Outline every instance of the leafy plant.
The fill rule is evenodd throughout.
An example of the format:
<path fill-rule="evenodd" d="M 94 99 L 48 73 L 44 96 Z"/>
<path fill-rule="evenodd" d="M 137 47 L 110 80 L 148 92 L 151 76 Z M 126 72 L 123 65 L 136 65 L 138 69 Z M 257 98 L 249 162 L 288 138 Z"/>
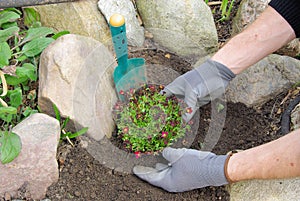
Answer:
<path fill-rule="evenodd" d="M 85 127 L 78 131 L 73 133 L 74 132 L 66 131 L 66 127 L 70 119 L 68 116 L 66 119 L 64 119 L 62 118 L 60 113 L 59 110 L 55 104 L 53 104 L 54 114 L 55 112 L 56 119 L 60 122 L 61 130 L 60 140 L 68 140 L 68 141 L 72 146 L 73 144 L 70 139 L 75 138 L 81 135 L 82 135 L 87 132 L 88 128 L 86 127 Z"/>
<path fill-rule="evenodd" d="M 235 0 L 231 0 L 230 5 L 228 1 L 228 0 L 217 1 L 213 1 L 211 2 L 208 0 L 204 0 L 207 5 L 212 6 L 220 5 L 219 10 L 220 8 L 221 14 L 221 18 L 217 21 L 225 21 L 229 20 L 230 16 L 233 6 Z M 216 12 L 214 8 L 212 11 L 212 13 L 215 13 Z"/>
<path fill-rule="evenodd" d="M 228 6 L 229 1 L 228 3 L 228 0 L 222 0 L 222 2 L 220 8 L 221 12 L 221 16 L 223 16 L 217 21 L 224 21 L 229 20 L 230 15 L 233 7 L 234 1 L 235 0 L 231 0 L 230 4 Z"/>
<path fill-rule="evenodd" d="M 1 145 L 0 143 L 1 162 L 4 163 L 10 162 L 12 158 L 16 157 L 20 150 L 20 140 L 17 135 L 9 131 L 8 128 L 13 126 L 32 114 L 38 112 L 38 107 L 36 104 L 36 90 L 33 86 L 37 80 L 37 69 L 41 52 L 62 33 L 55 34 L 51 28 L 41 26 L 39 15 L 33 8 L 24 8 L 22 11 L 15 8 L 0 9 L 0 73 L 2 88 L 0 91 L 0 118 L 5 126 L 0 135 Z M 24 19 L 24 24 L 20 23 Z"/>
<path fill-rule="evenodd" d="M 160 151 L 167 146 L 169 146 L 177 140 L 185 135 L 186 131 L 191 127 L 184 123 L 181 116 L 182 113 L 187 111 L 191 113 L 191 108 L 187 108 L 186 111 L 183 110 L 183 103 L 174 96 L 170 97 L 160 94 L 160 91 L 164 88 L 163 86 L 149 85 L 145 85 L 136 91 L 132 89 L 127 92 L 120 91 L 120 94 L 124 95 L 126 101 L 119 101 L 115 104 L 113 112 L 114 117 L 118 130 L 118 137 L 122 139 L 124 148 L 131 152 L 135 153 L 137 158 L 143 153 L 151 154 Z"/>
<path fill-rule="evenodd" d="M 0 134 L 0 143 L 1 145 L 0 150 L 1 156 L 0 158 L 2 163 L 4 164 L 8 163 L 12 161 L 19 155 L 21 148 L 21 144 L 20 137 L 16 134 L 11 131 L 5 130 L 7 131 L 1 131 Z"/>

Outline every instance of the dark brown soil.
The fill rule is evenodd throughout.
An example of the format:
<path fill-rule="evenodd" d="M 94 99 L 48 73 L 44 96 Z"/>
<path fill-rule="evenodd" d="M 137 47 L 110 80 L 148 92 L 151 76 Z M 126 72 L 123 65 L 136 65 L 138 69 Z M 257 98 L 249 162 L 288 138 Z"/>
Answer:
<path fill-rule="evenodd" d="M 229 200 L 229 195 L 224 187 L 208 187 L 183 193 L 169 193 L 140 180 L 132 174 L 122 174 L 114 171 L 102 165 L 96 160 L 84 149 L 78 143 L 74 148 L 64 143 L 60 148 L 64 153 L 67 149 L 69 153 L 66 158 L 60 157 L 61 172 L 59 182 L 48 188 L 47 197 L 52 200 L 179 200 Z M 280 131 L 280 112 L 278 113 L 279 108 L 283 109 L 288 102 L 282 105 L 280 103 L 286 95 L 283 93 L 264 105 L 258 110 L 247 107 L 240 103 L 227 103 L 227 111 L 225 125 L 221 136 L 213 151 L 218 154 L 226 154 L 228 151 L 238 149 L 246 149 L 268 142 L 281 136 Z M 189 65 L 184 65 L 182 60 L 174 55 L 171 55 L 172 60 L 165 57 L 166 52 L 150 50 L 142 53 L 146 60 L 155 60 L 155 64 L 156 62 L 167 64 L 168 62 L 178 68 L 187 67 L 182 71 L 186 71 Z M 209 104 L 200 109 L 201 118 L 197 137 L 191 147 L 198 150 L 209 125 L 211 114 L 211 105 Z"/>
<path fill-rule="evenodd" d="M 210 200 L 229 200 L 229 196 L 224 187 L 208 187 L 187 192 L 181 193 L 169 193 L 140 180 L 132 174 L 121 174 L 105 167 L 97 161 L 84 149 L 78 143 L 75 147 L 65 144 L 59 148 L 64 152 L 69 149 L 68 157 L 61 164 L 60 180 L 48 189 L 47 197 L 52 200 L 148 200 L 201 200 L 205 201 Z M 259 145 L 277 138 L 281 136 L 279 129 L 280 116 L 277 112 L 279 108 L 284 108 L 287 103 L 280 106 L 279 105 L 286 94 L 282 94 L 266 104 L 258 111 L 239 103 L 238 104 L 228 103 L 227 107 L 226 122 L 221 137 L 213 151 L 218 154 L 225 154 L 230 150 L 250 148 Z M 210 105 L 207 105 L 200 109 L 201 113 L 201 117 L 199 129 L 199 134 L 192 147 L 198 149 L 200 148 L 198 143 L 203 141 L 201 137 L 207 128 L 210 116 Z"/>
<path fill-rule="evenodd" d="M 150 185 L 131 174 L 123 174 L 115 171 L 103 166 L 96 160 L 77 142 L 73 148 L 65 142 L 61 144 L 59 149 L 60 175 L 59 181 L 48 188 L 47 198 L 54 200 L 140 200 L 170 200 L 175 201 L 190 200 L 199 200 L 208 201 L 221 200 L 225 201 L 229 200 L 229 196 L 224 186 L 218 187 L 208 187 L 187 192 L 181 193 L 169 193 L 159 188 Z M 221 136 L 213 151 L 217 154 L 225 154 L 229 151 L 237 149 L 247 149 L 264 143 L 280 137 L 280 113 L 276 114 L 279 108 L 284 108 L 287 103 L 281 105 L 279 104 L 285 96 L 285 92 L 261 107 L 259 111 L 239 103 L 227 103 L 227 111 L 225 125 Z M 182 74 L 191 69 L 191 65 L 186 61 L 170 53 L 155 48 L 151 50 L 137 51 L 131 53 L 130 57 L 143 57 L 150 64 L 160 64 L 170 66 L 175 70 Z M 200 109 L 201 115 L 197 137 L 193 143 L 191 148 L 200 149 L 203 138 L 208 129 L 211 115 L 211 105 L 209 104 Z M 230 36 L 231 20 L 223 22 L 216 22 L 219 37 L 220 47 Z M 221 17 L 216 6 L 214 15 L 216 20 Z M 60 155 L 69 151 L 66 158 Z M 236 7 L 233 10 L 232 17 L 236 11 Z M 240 2 L 236 0 L 236 5 Z"/>

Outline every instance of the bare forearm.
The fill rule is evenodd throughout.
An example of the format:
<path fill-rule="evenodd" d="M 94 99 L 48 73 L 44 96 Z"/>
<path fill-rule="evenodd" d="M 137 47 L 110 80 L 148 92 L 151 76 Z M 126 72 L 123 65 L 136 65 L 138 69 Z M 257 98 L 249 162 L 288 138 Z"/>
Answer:
<path fill-rule="evenodd" d="M 263 58 L 268 55 L 275 51 L 296 37 L 293 29 L 282 16 L 275 11 L 272 7 L 268 7 L 258 18 L 255 22 L 252 23 L 249 27 L 239 34 L 234 37 L 222 48 L 212 57 L 212 59 L 223 64 L 233 71 L 233 73 L 238 74 L 250 66 L 256 63 Z"/>
<path fill-rule="evenodd" d="M 228 165 L 228 174 L 229 178 L 233 181 L 239 181 L 251 179 L 270 179 L 285 178 L 296 177 L 300 176 L 300 129 L 299 129 L 289 134 L 269 143 L 253 148 L 234 154 L 230 159 Z"/>

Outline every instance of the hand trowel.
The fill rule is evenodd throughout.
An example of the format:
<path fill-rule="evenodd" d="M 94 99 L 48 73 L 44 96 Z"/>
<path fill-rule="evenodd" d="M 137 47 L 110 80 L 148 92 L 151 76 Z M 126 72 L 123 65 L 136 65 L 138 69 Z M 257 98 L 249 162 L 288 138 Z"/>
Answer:
<path fill-rule="evenodd" d="M 111 33 L 118 64 L 115 69 L 113 75 L 113 79 L 115 84 L 116 90 L 120 100 L 125 100 L 121 92 L 125 92 L 131 89 L 137 89 L 141 85 L 146 83 L 145 68 L 145 60 L 142 58 L 132 58 L 128 59 L 128 53 L 127 38 L 126 33 L 125 20 L 124 16 L 119 14 L 115 14 L 110 17 L 110 21 L 109 21 Z"/>

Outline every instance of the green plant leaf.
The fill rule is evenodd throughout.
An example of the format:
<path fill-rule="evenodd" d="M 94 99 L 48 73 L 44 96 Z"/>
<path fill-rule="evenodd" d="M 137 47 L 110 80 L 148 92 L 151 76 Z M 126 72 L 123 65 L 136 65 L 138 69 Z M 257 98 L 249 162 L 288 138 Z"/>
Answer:
<path fill-rule="evenodd" d="M 24 13 L 24 24 L 29 27 L 34 27 L 39 21 L 40 23 L 40 16 L 38 12 L 33 8 L 25 8 L 23 9 Z"/>
<path fill-rule="evenodd" d="M 15 26 L 11 26 L 13 27 L 6 28 L 8 29 L 0 30 L 0 42 L 5 42 L 11 37 L 15 35 L 15 32 L 16 34 L 19 30 L 19 27 Z"/>
<path fill-rule="evenodd" d="M 6 74 L 5 76 L 7 84 L 10 85 L 11 85 L 15 86 L 28 80 L 28 78 L 26 77 L 21 77 L 13 76 Z M 21 67 L 16 67 L 19 68 Z"/>
<path fill-rule="evenodd" d="M 3 30 L 4 29 L 7 29 L 11 27 L 18 27 L 18 26 L 17 22 L 9 22 L 2 25 Z"/>
<path fill-rule="evenodd" d="M 56 118 L 59 122 L 61 121 L 61 117 L 60 112 L 58 108 L 55 104 L 53 104 L 53 108 Z"/>
<path fill-rule="evenodd" d="M 33 57 L 38 55 L 50 44 L 55 40 L 51 38 L 37 38 L 33 40 L 24 45 L 21 52 L 27 56 L 28 57 Z"/>
<path fill-rule="evenodd" d="M 22 91 L 20 87 L 17 88 L 13 90 L 10 90 L 8 94 L 10 99 L 10 105 L 13 107 L 18 108 L 22 103 Z"/>
<path fill-rule="evenodd" d="M 17 67 L 16 70 L 16 74 L 17 76 L 23 78 L 21 77 L 26 77 L 30 79 L 32 81 L 36 81 L 37 79 L 37 72 L 36 68 L 33 64 L 29 63 L 25 63 L 21 66 L 23 67 Z"/>
<path fill-rule="evenodd" d="M 63 122 L 61 126 L 61 129 L 65 129 L 66 127 L 66 126 L 70 120 L 70 117 L 67 117 Z"/>
<path fill-rule="evenodd" d="M 15 8 L 7 8 L 5 9 L 0 12 L 0 13 L 9 12 L 14 12 L 20 15 L 22 15 L 22 12 L 19 10 Z"/>
<path fill-rule="evenodd" d="M 10 85 L 11 85 L 15 86 L 21 83 L 23 83 L 29 80 L 29 79 L 32 81 L 36 81 L 37 79 L 37 72 L 36 68 L 33 64 L 29 63 L 24 63 L 22 67 L 16 67 L 16 71 L 15 72 L 16 76 L 8 75 L 7 73 L 5 76 L 6 78 L 6 82 Z M 24 86 L 24 90 L 26 87 L 27 86 Z"/>
<path fill-rule="evenodd" d="M 10 106 L 6 107 L 0 107 L 0 114 L 17 114 L 17 108 Z"/>
<path fill-rule="evenodd" d="M 9 65 L 9 59 L 10 61 L 12 54 L 11 56 L 11 51 L 9 46 L 7 42 L 4 42 L 0 43 L 0 67 L 6 66 Z"/>
<path fill-rule="evenodd" d="M 38 110 L 35 110 L 29 107 L 26 107 L 22 114 L 25 116 L 23 117 L 27 117 L 33 114 L 38 113 Z"/>
<path fill-rule="evenodd" d="M 7 12 L 2 12 L 0 15 L 0 27 L 3 26 L 1 25 L 9 22 L 13 22 L 17 20 L 19 17 L 20 19 L 20 15 L 14 12 L 10 11 L 5 11 Z"/>
<path fill-rule="evenodd" d="M 0 119 L 1 119 L 5 122 L 10 124 L 11 123 L 13 118 L 15 115 L 9 114 L 1 114 L 0 112 Z"/>
<path fill-rule="evenodd" d="M 21 62 L 27 59 L 28 57 L 25 55 L 21 55 L 23 56 L 18 57 L 16 60 Z"/>
<path fill-rule="evenodd" d="M 9 106 L 7 107 L 0 107 L 0 119 L 1 119 L 6 122 L 8 123 L 12 123 L 11 122 L 13 118 L 17 113 L 17 108 L 11 107 L 13 106 Z"/>
<path fill-rule="evenodd" d="M 4 164 L 6 164 L 14 160 L 19 154 L 21 150 L 21 142 L 20 137 L 16 134 L 12 132 L 4 131 L 2 137 L 0 138 L 1 140 L 1 162 Z"/>
<path fill-rule="evenodd" d="M 82 135 L 87 132 L 88 128 L 89 127 L 84 127 L 84 128 L 74 133 L 71 133 L 67 135 L 70 139 L 74 138 L 78 136 Z"/>
<path fill-rule="evenodd" d="M 33 39 L 43 38 L 50 34 L 53 34 L 53 30 L 51 28 L 45 27 L 40 27 L 36 28 L 32 28 L 28 29 L 26 37 L 24 38 L 22 42 L 23 44 L 30 41 L 35 40 Z"/>
<path fill-rule="evenodd" d="M 52 38 L 56 40 L 58 38 L 64 35 L 70 34 L 70 32 L 68 31 L 63 31 L 59 32 L 52 36 Z"/>
<path fill-rule="evenodd" d="M 222 104 L 220 103 L 219 103 L 217 103 L 217 111 L 220 112 L 226 107 Z"/>

